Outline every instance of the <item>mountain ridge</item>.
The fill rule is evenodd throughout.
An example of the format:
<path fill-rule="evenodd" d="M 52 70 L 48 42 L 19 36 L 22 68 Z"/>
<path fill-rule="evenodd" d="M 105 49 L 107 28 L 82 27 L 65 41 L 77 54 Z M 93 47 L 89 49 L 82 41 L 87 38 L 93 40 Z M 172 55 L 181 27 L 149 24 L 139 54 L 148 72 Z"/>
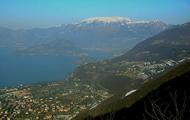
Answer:
<path fill-rule="evenodd" d="M 117 55 L 127 51 L 135 45 L 140 42 L 164 30 L 169 28 L 169 25 L 162 22 L 150 21 L 151 22 L 143 21 L 133 21 L 126 18 L 120 17 L 104 17 L 102 18 L 88 18 L 86 21 L 91 23 L 88 24 L 84 23 L 71 24 L 67 24 L 60 26 L 56 27 L 44 28 L 37 28 L 24 30 L 15 30 L 11 32 L 4 30 L 4 32 L 0 33 L 0 42 L 4 43 L 5 46 L 9 46 L 14 47 L 17 49 L 21 48 L 26 55 L 30 48 L 35 53 L 31 53 L 36 55 L 38 47 L 35 52 L 35 46 L 41 45 L 45 52 L 47 47 L 43 47 L 42 45 L 52 44 L 56 45 L 56 44 L 60 43 L 59 40 L 67 40 L 73 43 L 77 47 L 81 49 L 85 49 L 89 51 L 97 51 L 97 50 L 101 52 L 106 53 Z M 6 41 L 4 36 L 6 33 Z M 61 46 L 65 46 L 62 44 L 58 44 Z M 102 21 L 107 23 L 102 23 Z M 72 49 L 70 49 L 72 54 Z M 56 48 L 56 46 L 53 47 Z M 47 45 L 50 46 L 52 45 Z M 59 52 L 61 51 L 56 51 Z"/>

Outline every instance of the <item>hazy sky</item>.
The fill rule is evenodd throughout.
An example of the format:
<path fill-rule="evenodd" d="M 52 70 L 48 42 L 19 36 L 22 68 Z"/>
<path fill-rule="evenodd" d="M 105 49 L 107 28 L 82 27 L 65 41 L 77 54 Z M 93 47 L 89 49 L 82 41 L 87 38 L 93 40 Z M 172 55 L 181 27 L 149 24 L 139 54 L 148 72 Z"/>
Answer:
<path fill-rule="evenodd" d="M 173 24 L 177 24 L 186 22 L 190 21 L 190 0 L 0 0 L 0 26 L 12 28 L 21 28 L 42 27 L 46 27 L 58 25 L 66 23 L 71 23 L 76 22 L 84 18 L 92 17 L 97 16 L 121 16 L 128 17 L 133 19 L 142 20 L 155 20 L 153 19 L 161 20 L 167 23 Z"/>

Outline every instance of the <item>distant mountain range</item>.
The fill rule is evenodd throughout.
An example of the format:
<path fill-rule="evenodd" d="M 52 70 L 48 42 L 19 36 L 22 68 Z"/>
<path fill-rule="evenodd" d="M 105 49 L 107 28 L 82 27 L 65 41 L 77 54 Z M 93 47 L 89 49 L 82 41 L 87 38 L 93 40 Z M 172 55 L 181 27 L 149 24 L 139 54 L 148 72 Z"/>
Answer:
<path fill-rule="evenodd" d="M 150 37 L 159 33 L 160 32 L 169 28 L 169 26 L 164 23 L 160 21 L 134 21 L 128 18 L 120 17 L 96 17 L 94 18 L 90 18 L 82 20 L 80 22 L 72 24 L 65 24 L 61 26 L 57 27 L 45 28 L 37 28 L 26 30 L 12 30 L 4 28 L 0 28 L 0 39 L 1 47 L 7 47 L 12 46 L 16 47 L 20 51 L 26 51 L 31 52 L 38 53 L 39 47 L 41 48 L 41 51 L 50 51 L 46 49 L 56 49 L 57 45 L 60 45 L 57 47 L 65 47 L 64 42 L 60 42 L 61 40 L 68 41 L 73 44 L 70 47 L 68 51 L 72 51 L 70 52 L 73 53 L 71 48 L 73 47 L 74 51 L 76 47 L 82 50 L 91 51 L 98 51 L 116 53 L 120 53 L 128 50 L 138 43 Z M 61 53 L 58 49 L 54 52 Z M 48 48 L 49 45 L 52 48 Z"/>

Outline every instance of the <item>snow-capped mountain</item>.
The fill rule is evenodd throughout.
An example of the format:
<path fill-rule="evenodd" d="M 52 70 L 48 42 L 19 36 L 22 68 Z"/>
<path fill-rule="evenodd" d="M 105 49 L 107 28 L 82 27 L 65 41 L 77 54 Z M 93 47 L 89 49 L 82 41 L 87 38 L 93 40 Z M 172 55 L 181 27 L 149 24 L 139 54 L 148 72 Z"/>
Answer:
<path fill-rule="evenodd" d="M 126 25 L 130 26 L 128 25 L 144 24 L 148 24 L 153 25 L 151 24 L 158 25 L 165 27 L 166 25 L 162 22 L 158 20 L 147 21 L 143 20 L 138 21 L 130 19 L 131 18 L 123 17 L 119 17 L 116 16 L 112 17 L 94 17 L 81 20 L 78 24 L 77 22 L 78 25 L 93 24 L 115 24 Z"/>
<path fill-rule="evenodd" d="M 87 24 L 96 23 L 121 23 L 125 24 L 132 21 L 131 20 L 131 19 L 124 17 L 91 17 L 93 18 L 88 18 L 80 21 L 80 23 L 84 23 L 82 24 L 86 23 Z"/>
<path fill-rule="evenodd" d="M 129 18 L 125 17 L 94 17 L 90 18 L 84 19 L 79 22 L 75 24 L 69 25 L 66 28 L 68 29 L 65 31 L 73 31 L 77 39 L 74 39 L 77 44 L 80 45 L 85 48 L 88 46 L 88 47 L 93 48 L 114 49 L 119 51 L 124 50 L 128 50 L 132 48 L 135 45 L 143 40 L 156 34 L 168 28 L 168 27 L 169 26 L 162 22 L 157 20 L 147 21 L 144 20 L 140 21 L 133 20 Z"/>

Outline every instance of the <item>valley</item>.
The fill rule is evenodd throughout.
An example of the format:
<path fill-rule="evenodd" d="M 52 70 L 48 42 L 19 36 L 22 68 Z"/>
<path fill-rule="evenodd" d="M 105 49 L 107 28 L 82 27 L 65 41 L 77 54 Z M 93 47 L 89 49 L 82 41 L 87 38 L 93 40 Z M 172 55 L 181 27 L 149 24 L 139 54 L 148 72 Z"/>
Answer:
<path fill-rule="evenodd" d="M 189 68 L 190 52 L 189 35 L 190 37 L 190 23 L 172 26 L 159 21 L 135 21 L 127 18 L 119 17 L 94 17 L 86 19 L 74 24 L 70 24 L 44 29 L 39 28 L 27 30 L 11 30 L 3 28 L 0 29 L 0 38 L 3 48 L 0 48 L 0 74 L 1 78 L 0 89 L 0 118 L 5 119 L 16 119 L 20 120 L 25 119 L 30 120 L 34 119 L 59 120 L 69 120 L 99 119 L 112 113 L 117 113 L 119 118 L 120 111 L 127 110 L 134 104 L 143 99 L 147 94 L 151 93 L 161 85 L 180 76 L 185 77 L 182 75 L 188 73 Z M 188 69 L 184 69 L 187 63 Z"/>

